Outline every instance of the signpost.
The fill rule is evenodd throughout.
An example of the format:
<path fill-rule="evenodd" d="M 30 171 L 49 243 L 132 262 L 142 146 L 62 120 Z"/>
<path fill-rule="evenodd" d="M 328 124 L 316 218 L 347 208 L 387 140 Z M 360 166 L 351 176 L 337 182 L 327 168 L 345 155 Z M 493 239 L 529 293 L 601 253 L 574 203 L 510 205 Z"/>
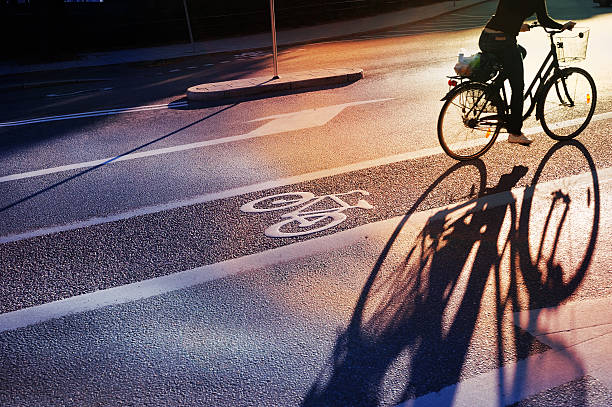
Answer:
<path fill-rule="evenodd" d="M 278 64 L 277 43 L 276 36 L 275 19 L 274 0 L 270 0 L 271 25 L 272 36 L 273 50 L 273 60 L 274 74 L 273 79 L 279 79 L 278 70 Z"/>

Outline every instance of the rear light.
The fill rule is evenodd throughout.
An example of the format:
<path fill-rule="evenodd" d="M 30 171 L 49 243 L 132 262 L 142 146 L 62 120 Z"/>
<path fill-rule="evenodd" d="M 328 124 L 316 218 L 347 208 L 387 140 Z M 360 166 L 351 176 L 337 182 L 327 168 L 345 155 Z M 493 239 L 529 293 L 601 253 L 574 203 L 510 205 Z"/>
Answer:
<path fill-rule="evenodd" d="M 448 85 L 452 87 L 458 86 L 457 85 L 457 81 L 452 79 L 451 78 L 448 82 Z"/>

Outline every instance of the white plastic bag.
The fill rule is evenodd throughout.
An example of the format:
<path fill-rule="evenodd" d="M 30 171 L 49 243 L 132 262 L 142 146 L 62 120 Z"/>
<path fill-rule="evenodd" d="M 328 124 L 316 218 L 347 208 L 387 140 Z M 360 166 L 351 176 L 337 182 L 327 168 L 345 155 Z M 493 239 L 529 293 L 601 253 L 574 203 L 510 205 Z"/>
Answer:
<path fill-rule="evenodd" d="M 480 64 L 480 57 L 481 53 L 477 53 L 466 57 L 464 56 L 463 52 L 459 52 L 458 61 L 454 67 L 456 74 L 463 77 L 469 77 L 473 73 L 474 69 L 478 68 Z"/>

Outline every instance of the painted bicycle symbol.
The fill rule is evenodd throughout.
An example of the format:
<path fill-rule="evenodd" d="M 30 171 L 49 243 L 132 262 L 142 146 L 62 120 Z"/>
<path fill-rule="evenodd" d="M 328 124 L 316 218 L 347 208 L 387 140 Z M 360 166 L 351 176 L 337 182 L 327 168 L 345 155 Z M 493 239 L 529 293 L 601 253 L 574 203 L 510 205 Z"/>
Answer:
<path fill-rule="evenodd" d="M 296 237 L 318 232 L 337 226 L 347 218 L 345 211 L 352 208 L 369 209 L 375 208 L 363 199 L 358 199 L 355 205 L 348 204 L 345 199 L 351 197 L 355 200 L 354 196 L 368 196 L 369 192 L 361 190 L 355 190 L 344 193 L 317 196 L 309 192 L 291 192 L 264 197 L 245 204 L 240 208 L 241 211 L 249 213 L 269 212 L 291 208 L 298 208 L 281 216 L 282 220 L 268 227 L 264 232 L 267 237 Z"/>

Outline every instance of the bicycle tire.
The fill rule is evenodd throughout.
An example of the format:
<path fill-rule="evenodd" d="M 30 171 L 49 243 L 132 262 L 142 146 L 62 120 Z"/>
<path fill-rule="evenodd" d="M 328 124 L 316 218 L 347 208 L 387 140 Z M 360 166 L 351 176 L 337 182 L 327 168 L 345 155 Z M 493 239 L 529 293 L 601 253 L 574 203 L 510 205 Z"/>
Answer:
<path fill-rule="evenodd" d="M 475 82 L 470 82 L 457 88 L 455 92 L 451 92 L 447 98 L 439 114 L 437 129 L 439 143 L 446 154 L 454 159 L 461 161 L 476 159 L 488 151 L 494 143 L 502 126 L 501 114 L 502 110 L 498 98 L 488 96 L 490 91 L 487 85 Z M 475 115 L 471 108 L 475 99 L 480 105 Z M 492 118 L 490 122 L 478 120 L 484 112 L 486 118 Z"/>
<path fill-rule="evenodd" d="M 570 67 L 559 71 L 548 80 L 539 98 L 537 106 L 537 116 L 545 133 L 554 140 L 566 140 L 574 138 L 584 130 L 590 122 L 595 110 L 597 99 L 597 92 L 594 80 L 590 74 L 582 68 Z"/>

